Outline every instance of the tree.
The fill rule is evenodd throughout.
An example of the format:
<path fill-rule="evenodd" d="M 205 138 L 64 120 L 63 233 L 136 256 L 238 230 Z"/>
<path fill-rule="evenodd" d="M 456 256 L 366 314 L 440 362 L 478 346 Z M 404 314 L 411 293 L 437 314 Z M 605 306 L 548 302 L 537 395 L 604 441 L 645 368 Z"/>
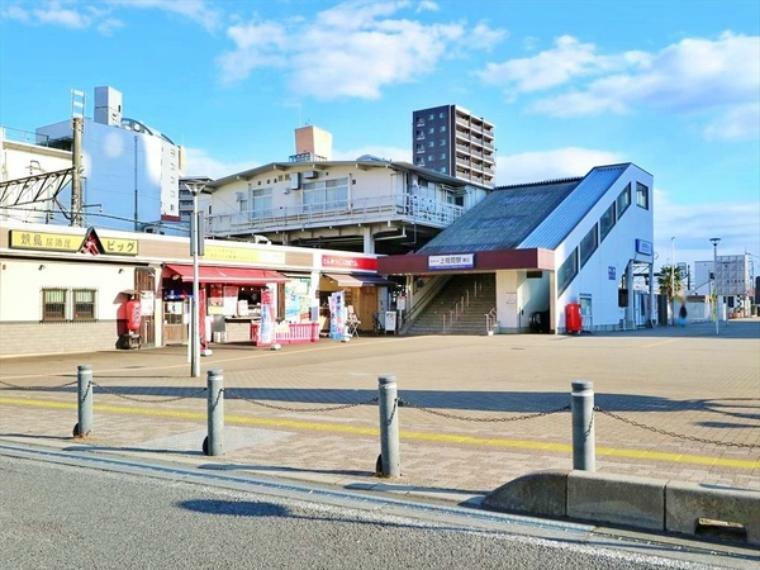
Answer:
<path fill-rule="evenodd" d="M 682 283 L 681 268 L 670 266 L 662 266 L 658 275 L 658 281 L 659 291 L 661 295 L 665 296 L 670 300 L 671 300 L 682 291 Z"/>

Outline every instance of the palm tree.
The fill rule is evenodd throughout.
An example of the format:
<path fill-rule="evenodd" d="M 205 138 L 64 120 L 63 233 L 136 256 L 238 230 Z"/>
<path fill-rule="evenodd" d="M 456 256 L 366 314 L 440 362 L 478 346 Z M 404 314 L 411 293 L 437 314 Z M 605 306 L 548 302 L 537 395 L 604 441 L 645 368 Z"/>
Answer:
<path fill-rule="evenodd" d="M 673 299 L 680 293 L 682 288 L 681 271 L 679 267 L 675 266 L 662 266 L 658 278 L 659 291 L 661 295 L 666 296 L 668 300 L 668 304 L 672 309 L 672 323 L 675 327 L 676 310 L 673 304 Z"/>
<path fill-rule="evenodd" d="M 670 266 L 662 266 L 658 278 L 659 293 L 664 296 L 671 300 L 682 291 L 682 283 L 681 268 Z"/>

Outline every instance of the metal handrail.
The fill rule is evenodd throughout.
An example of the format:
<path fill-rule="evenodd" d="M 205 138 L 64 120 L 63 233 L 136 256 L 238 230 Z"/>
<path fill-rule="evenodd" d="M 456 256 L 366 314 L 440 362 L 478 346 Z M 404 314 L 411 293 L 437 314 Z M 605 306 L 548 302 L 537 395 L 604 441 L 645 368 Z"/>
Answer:
<path fill-rule="evenodd" d="M 496 308 L 494 307 L 487 313 L 485 313 L 486 331 L 487 334 L 492 333 L 495 329 L 495 325 L 497 321 L 496 318 Z"/>

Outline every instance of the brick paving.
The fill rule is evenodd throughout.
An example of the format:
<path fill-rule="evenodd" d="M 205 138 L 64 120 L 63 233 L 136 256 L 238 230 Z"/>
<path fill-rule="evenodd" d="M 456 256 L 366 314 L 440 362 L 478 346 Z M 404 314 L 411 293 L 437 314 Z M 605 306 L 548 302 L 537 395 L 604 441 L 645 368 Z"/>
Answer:
<path fill-rule="evenodd" d="M 729 442 L 760 445 L 760 320 L 733 321 L 717 340 L 708 326 L 577 337 L 540 336 L 363 338 L 344 344 L 322 341 L 317 346 L 289 347 L 278 353 L 236 344 L 219 348 L 203 365 L 224 368 L 228 422 L 227 453 L 221 461 L 204 457 L 198 452 L 205 425 L 204 379 L 189 379 L 184 349 L 174 348 L 126 353 L 117 352 L 0 360 L 0 380 L 35 390 L 0 390 L 0 438 L 70 448 L 83 445 L 69 438 L 76 413 L 72 410 L 30 406 L 34 401 L 75 403 L 74 387 L 43 389 L 73 381 L 76 363 L 93 363 L 96 381 L 123 397 L 96 390 L 96 403 L 119 408 L 96 412 L 95 437 L 86 444 L 100 450 L 187 462 L 194 465 L 336 484 L 358 489 L 371 487 L 460 501 L 489 490 L 511 478 L 538 469 L 571 467 L 570 454 L 565 449 L 538 449 L 539 444 L 570 444 L 569 412 L 512 423 L 476 423 L 440 418 L 408 407 L 399 409 L 402 430 L 419 434 L 402 439 L 402 479 L 382 482 L 371 474 L 378 451 L 377 437 L 356 431 L 377 426 L 377 407 L 366 405 L 328 413 L 279 411 L 256 406 L 242 398 L 255 398 L 275 405 L 300 408 L 364 401 L 376 395 L 376 376 L 387 372 L 397 375 L 402 399 L 438 411 L 475 417 L 503 417 L 563 407 L 569 403 L 570 380 L 582 377 L 593 381 L 599 407 L 661 429 L 722 443 L 700 443 L 653 433 L 597 413 L 598 469 L 605 471 L 760 489 L 760 448 L 730 448 Z M 619 456 L 617 450 L 668 453 L 666 458 Z M 170 416 L 174 411 L 195 413 L 189 418 Z M 188 396 L 173 403 L 161 399 Z"/>

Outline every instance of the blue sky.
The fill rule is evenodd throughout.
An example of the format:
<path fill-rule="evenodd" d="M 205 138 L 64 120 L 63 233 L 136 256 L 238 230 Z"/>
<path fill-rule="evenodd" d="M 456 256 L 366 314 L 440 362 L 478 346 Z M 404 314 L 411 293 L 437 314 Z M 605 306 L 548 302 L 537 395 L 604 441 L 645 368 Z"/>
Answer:
<path fill-rule="evenodd" d="M 760 3 L 755 1 L 619 2 L 380 0 L 372 2 L 148 0 L 38 1 L 0 0 L 0 125 L 27 130 L 66 118 L 70 110 L 69 89 L 109 84 L 123 91 L 125 114 L 156 127 L 187 148 L 189 173 L 217 176 L 285 157 L 292 152 L 292 128 L 309 121 L 333 132 L 335 157 L 345 158 L 368 152 L 395 159 L 409 158 L 412 109 L 456 102 L 496 124 L 497 180 L 502 183 L 582 174 L 593 164 L 631 160 L 654 174 L 658 262 L 670 262 L 670 236 L 676 236 L 677 258 L 690 261 L 712 257 L 708 237 L 723 236 L 722 251 L 760 253 Z"/>

